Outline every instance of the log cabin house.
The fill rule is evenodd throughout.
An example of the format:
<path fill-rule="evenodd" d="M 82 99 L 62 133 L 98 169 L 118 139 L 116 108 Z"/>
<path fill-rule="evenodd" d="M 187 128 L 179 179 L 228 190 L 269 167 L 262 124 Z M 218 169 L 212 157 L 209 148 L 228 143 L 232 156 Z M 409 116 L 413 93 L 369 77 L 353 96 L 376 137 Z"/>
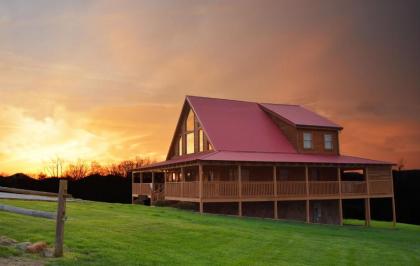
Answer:
<path fill-rule="evenodd" d="M 343 200 L 359 200 L 361 210 L 365 215 L 365 224 L 370 225 L 371 200 L 388 197 L 395 225 L 395 210 L 392 175 L 392 163 L 341 155 L 339 137 L 342 127 L 321 116 L 298 105 L 270 104 L 191 96 L 187 95 L 168 152 L 166 161 L 156 163 L 142 167 L 133 171 L 132 186 L 132 196 L 133 202 L 140 197 L 149 197 L 152 202 L 157 200 L 178 201 L 195 203 L 198 211 L 245 216 L 253 216 L 306 221 L 308 223 L 322 223 L 343 224 Z M 356 175 L 347 174 L 353 172 L 359 173 Z"/>

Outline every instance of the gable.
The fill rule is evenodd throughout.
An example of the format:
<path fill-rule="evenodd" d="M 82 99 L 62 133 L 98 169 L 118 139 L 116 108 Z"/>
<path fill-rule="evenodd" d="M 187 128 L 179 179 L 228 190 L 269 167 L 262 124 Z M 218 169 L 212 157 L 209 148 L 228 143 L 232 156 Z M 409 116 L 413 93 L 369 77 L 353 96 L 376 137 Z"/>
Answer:
<path fill-rule="evenodd" d="M 207 135 L 197 118 L 197 117 L 194 111 L 187 100 L 185 100 L 171 143 L 167 155 L 167 160 L 177 157 L 211 150 L 213 149 L 213 146 L 209 140 L 208 141 Z"/>

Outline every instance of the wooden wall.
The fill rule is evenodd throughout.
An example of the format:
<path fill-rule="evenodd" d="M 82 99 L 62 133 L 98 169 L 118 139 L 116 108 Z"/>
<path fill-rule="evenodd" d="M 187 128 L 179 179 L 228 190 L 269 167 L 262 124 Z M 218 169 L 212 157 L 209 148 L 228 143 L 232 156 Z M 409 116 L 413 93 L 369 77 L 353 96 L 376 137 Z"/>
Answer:
<path fill-rule="evenodd" d="M 338 130 L 327 130 L 307 128 L 308 129 L 297 128 L 298 141 L 297 145 L 298 149 L 298 152 L 304 153 L 319 154 L 331 154 L 338 155 L 339 152 Z M 312 149 L 303 149 L 303 133 L 308 132 L 312 133 L 313 147 Z M 326 150 L 324 147 L 324 134 L 331 134 L 333 141 L 333 150 Z"/>
<path fill-rule="evenodd" d="M 322 154 L 327 154 L 331 155 L 334 154 L 339 155 L 339 131 L 334 129 L 324 129 L 313 127 L 301 128 L 303 127 L 295 127 L 274 115 L 268 112 L 267 113 L 274 123 L 279 127 L 290 142 L 295 148 L 299 153 Z M 303 149 L 303 132 L 311 132 L 313 141 L 313 149 Z M 331 134 L 333 141 L 333 150 L 324 150 L 324 134 Z"/>
<path fill-rule="evenodd" d="M 391 166 L 386 166 L 380 165 L 382 166 L 370 166 L 367 168 L 368 176 L 369 180 L 384 180 L 391 179 Z"/>

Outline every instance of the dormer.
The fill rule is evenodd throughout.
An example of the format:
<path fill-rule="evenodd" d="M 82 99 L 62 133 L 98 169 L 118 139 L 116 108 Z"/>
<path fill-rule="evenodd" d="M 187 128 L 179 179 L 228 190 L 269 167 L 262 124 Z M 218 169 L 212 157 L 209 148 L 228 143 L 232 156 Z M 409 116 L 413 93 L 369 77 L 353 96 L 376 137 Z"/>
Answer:
<path fill-rule="evenodd" d="M 268 114 L 273 121 L 282 131 L 295 148 L 298 153 L 336 155 L 340 155 L 339 138 L 339 133 L 342 129 L 342 127 L 323 117 L 298 105 L 272 104 L 260 104 L 261 108 Z"/>

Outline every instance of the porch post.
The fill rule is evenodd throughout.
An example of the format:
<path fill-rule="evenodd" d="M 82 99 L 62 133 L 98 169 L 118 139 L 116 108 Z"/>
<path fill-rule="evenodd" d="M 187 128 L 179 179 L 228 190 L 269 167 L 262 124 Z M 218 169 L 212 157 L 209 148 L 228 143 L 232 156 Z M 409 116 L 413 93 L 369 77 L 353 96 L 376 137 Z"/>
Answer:
<path fill-rule="evenodd" d="M 277 167 L 275 166 L 273 166 L 273 176 L 274 194 L 274 219 L 278 219 L 278 210 L 277 193 Z"/>
<path fill-rule="evenodd" d="M 371 215 L 370 212 L 370 198 L 365 198 L 365 226 L 370 226 Z"/>
<path fill-rule="evenodd" d="M 308 167 L 309 166 L 305 165 L 305 173 L 306 191 L 306 223 L 310 223 L 310 213 L 309 196 L 309 178 Z"/>
<path fill-rule="evenodd" d="M 143 183 L 143 172 L 140 172 L 140 183 Z"/>
<path fill-rule="evenodd" d="M 199 202 L 200 206 L 199 206 L 201 215 L 203 212 L 203 180 L 203 168 L 201 163 L 198 163 L 199 171 Z"/>
<path fill-rule="evenodd" d="M 153 204 L 154 198 L 153 200 L 154 194 L 154 188 L 155 172 L 153 171 L 151 172 L 152 176 L 151 190 L 151 194 L 150 196 L 151 202 L 149 203 Z"/>
<path fill-rule="evenodd" d="M 238 211 L 238 216 L 242 216 L 242 180 L 241 165 L 238 165 L 238 178 L 239 194 Z"/>
<path fill-rule="evenodd" d="M 339 187 L 339 223 L 342 227 L 343 223 L 343 217 L 342 200 L 342 196 L 341 179 L 341 168 L 339 167 L 337 168 L 337 172 Z"/>
<path fill-rule="evenodd" d="M 181 173 L 179 174 L 181 174 L 180 178 L 181 190 L 181 197 L 185 196 L 184 195 L 183 191 L 185 179 L 185 176 L 184 167 L 179 168 L 181 169 Z"/>
<path fill-rule="evenodd" d="M 393 227 L 397 226 L 396 225 L 396 215 L 395 202 L 394 187 L 393 176 L 392 165 L 390 168 L 391 183 L 392 189 L 392 205 L 393 221 Z"/>
<path fill-rule="evenodd" d="M 133 190 L 134 186 L 134 177 L 135 173 L 134 170 L 131 174 L 131 180 L 132 188 L 131 195 L 132 193 L 131 199 L 131 203 L 134 204 Z"/>
<path fill-rule="evenodd" d="M 370 226 L 371 217 L 370 208 L 370 193 L 369 176 L 368 169 L 366 166 L 364 169 L 365 180 L 366 180 L 367 197 L 365 200 L 365 224 L 366 226 Z"/>

